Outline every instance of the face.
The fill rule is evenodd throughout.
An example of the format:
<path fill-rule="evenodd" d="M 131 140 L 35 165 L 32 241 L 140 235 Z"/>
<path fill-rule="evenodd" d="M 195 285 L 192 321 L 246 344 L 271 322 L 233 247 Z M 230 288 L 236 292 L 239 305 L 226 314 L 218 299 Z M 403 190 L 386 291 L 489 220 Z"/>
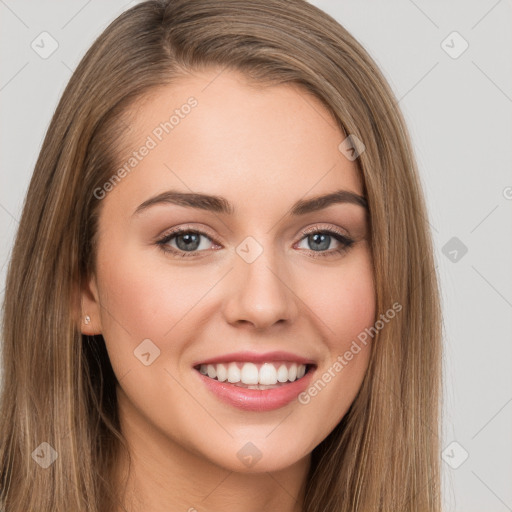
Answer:
<path fill-rule="evenodd" d="M 176 451 L 239 473 L 279 470 L 303 460 L 329 434 L 345 414 L 360 388 L 368 364 L 370 343 L 351 350 L 358 335 L 374 323 L 375 301 L 367 210 L 356 199 L 364 193 L 356 165 L 337 148 L 345 138 L 326 109 L 318 100 L 294 85 L 253 86 L 237 73 L 219 70 L 193 75 L 149 95 L 133 111 L 129 145 L 136 154 L 127 155 L 117 176 L 94 194 L 102 199 L 95 273 L 82 293 L 83 312 L 92 318 L 81 332 L 102 334 L 118 381 L 117 393 L 123 428 L 141 433 L 164 454 Z M 311 203 L 311 199 L 340 192 L 337 202 Z"/>

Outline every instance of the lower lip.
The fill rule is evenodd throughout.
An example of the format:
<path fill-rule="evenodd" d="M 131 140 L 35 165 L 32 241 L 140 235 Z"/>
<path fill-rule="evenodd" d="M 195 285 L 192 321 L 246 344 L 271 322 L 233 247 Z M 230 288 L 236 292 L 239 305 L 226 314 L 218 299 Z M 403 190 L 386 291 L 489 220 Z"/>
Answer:
<path fill-rule="evenodd" d="M 283 407 L 291 402 L 302 392 L 307 388 L 317 367 L 311 367 L 308 371 L 302 378 L 275 388 L 264 390 L 258 390 L 250 389 L 219 381 L 205 376 L 195 369 L 194 370 L 210 391 L 223 401 L 235 407 L 248 411 L 256 411 L 261 412 L 274 410 Z"/>

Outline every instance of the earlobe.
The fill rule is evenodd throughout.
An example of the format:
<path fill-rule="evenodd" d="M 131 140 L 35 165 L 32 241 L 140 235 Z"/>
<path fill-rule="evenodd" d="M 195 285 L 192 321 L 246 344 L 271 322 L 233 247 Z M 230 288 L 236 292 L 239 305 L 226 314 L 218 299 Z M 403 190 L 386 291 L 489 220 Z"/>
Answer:
<path fill-rule="evenodd" d="M 80 288 L 80 329 L 83 335 L 92 335 L 101 334 L 102 329 L 101 325 L 100 306 L 98 290 L 95 276 L 92 276 L 91 278 L 83 282 Z"/>
<path fill-rule="evenodd" d="M 85 335 L 90 335 L 101 334 L 101 329 L 98 329 L 94 324 L 91 318 L 88 314 L 86 314 L 82 316 L 81 327 L 81 333 Z"/>

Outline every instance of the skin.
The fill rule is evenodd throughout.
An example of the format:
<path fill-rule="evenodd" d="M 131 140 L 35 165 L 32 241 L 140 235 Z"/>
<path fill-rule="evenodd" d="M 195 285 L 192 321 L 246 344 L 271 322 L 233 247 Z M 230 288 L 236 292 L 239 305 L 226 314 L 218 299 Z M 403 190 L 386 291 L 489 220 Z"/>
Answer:
<path fill-rule="evenodd" d="M 255 86 L 236 72 L 212 70 L 191 75 L 156 91 L 133 107 L 129 148 L 136 151 L 158 125 L 193 95 L 199 104 L 125 177 L 102 199 L 95 273 L 82 291 L 82 316 L 89 315 L 92 320 L 81 328 L 84 334 L 102 333 L 118 381 L 117 392 L 122 429 L 134 460 L 129 474 L 124 459 L 118 462 L 118 477 L 127 476 L 125 508 L 130 511 L 299 511 L 312 450 L 337 426 L 357 394 L 367 369 L 371 344 L 366 345 L 307 405 L 295 400 L 280 409 L 266 412 L 244 411 L 220 401 L 201 383 L 192 367 L 195 362 L 234 351 L 264 352 L 283 349 L 317 361 L 317 377 L 325 373 L 365 328 L 374 324 L 375 296 L 367 211 L 357 204 L 342 203 L 294 219 L 286 214 L 294 202 L 342 189 L 364 194 L 357 166 L 340 152 L 337 145 L 345 138 L 324 106 L 316 98 L 294 85 Z M 232 202 L 238 213 L 233 216 L 170 204 L 155 205 L 134 216 L 135 209 L 146 200 L 170 189 L 219 195 Z M 155 241 L 174 227 L 184 226 L 205 231 L 195 257 L 181 258 L 164 252 Z M 338 230 L 355 241 L 345 253 L 333 251 L 344 246 L 332 236 L 329 245 L 319 247 L 303 230 L 307 227 Z M 147 338 L 159 348 L 160 356 L 147 366 L 134 356 L 134 350 Z M 250 235 L 264 250 L 253 263 L 246 262 L 235 250 Z M 236 454 L 249 441 L 263 454 L 256 464 L 248 468 Z M 176 237 L 168 245 L 178 249 Z M 313 257 L 331 251 L 327 257 Z"/>

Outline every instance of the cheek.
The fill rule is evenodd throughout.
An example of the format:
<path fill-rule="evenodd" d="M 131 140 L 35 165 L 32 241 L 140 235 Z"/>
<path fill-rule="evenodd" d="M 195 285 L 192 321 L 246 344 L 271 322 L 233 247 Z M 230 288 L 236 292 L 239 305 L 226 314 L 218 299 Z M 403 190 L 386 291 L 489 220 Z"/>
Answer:
<path fill-rule="evenodd" d="M 375 320 L 375 291 L 371 258 L 367 250 L 363 250 L 335 272 L 317 274 L 314 290 L 308 296 L 308 306 L 316 313 L 318 326 L 322 325 L 326 347 L 326 357 L 320 363 L 310 386 L 298 399 L 310 413 L 304 420 L 309 429 L 327 435 L 346 413 L 356 396 L 359 390 L 367 370 L 371 348 L 371 337 L 366 334 L 365 330 L 373 325 Z M 318 418 L 322 419 L 321 425 L 318 424 Z"/>
<path fill-rule="evenodd" d="M 102 332 L 112 366 L 119 380 L 130 371 L 130 377 L 122 383 L 127 386 L 127 381 L 136 378 L 141 387 L 151 388 L 155 368 L 172 366 L 171 362 L 179 360 L 186 346 L 187 338 L 183 333 L 190 329 L 191 310 L 205 292 L 204 278 L 191 279 L 191 273 L 175 269 L 171 272 L 165 265 L 153 263 L 156 258 L 145 258 L 141 251 L 126 251 L 120 259 L 109 256 L 117 252 L 110 250 L 106 243 L 102 259 L 98 258 L 98 281 L 101 285 L 100 290 Z M 146 369 L 143 355 L 150 351 L 150 366 Z"/>
<path fill-rule="evenodd" d="M 133 341 L 148 338 L 162 339 L 175 325 L 182 320 L 202 295 L 207 284 L 198 274 L 195 279 L 191 279 L 191 273 L 176 269 L 172 272 L 156 258 L 144 258 L 144 254 L 133 252 L 133 255 L 125 254 L 122 259 L 115 261 L 107 256 L 103 260 L 103 265 L 99 268 L 98 277 L 102 287 L 102 302 L 104 306 L 102 314 L 102 325 L 105 330 L 115 331 L 124 330 L 124 337 L 128 332 Z"/>
<path fill-rule="evenodd" d="M 368 250 L 364 246 L 359 248 L 358 252 L 335 270 L 331 269 L 326 269 L 321 272 L 316 272 L 313 284 L 309 287 L 306 295 L 308 307 L 315 313 L 319 322 L 325 326 L 322 330 L 325 334 L 331 353 L 345 351 L 353 339 L 367 327 L 373 325 L 375 317 L 375 292 L 372 263 Z"/>

